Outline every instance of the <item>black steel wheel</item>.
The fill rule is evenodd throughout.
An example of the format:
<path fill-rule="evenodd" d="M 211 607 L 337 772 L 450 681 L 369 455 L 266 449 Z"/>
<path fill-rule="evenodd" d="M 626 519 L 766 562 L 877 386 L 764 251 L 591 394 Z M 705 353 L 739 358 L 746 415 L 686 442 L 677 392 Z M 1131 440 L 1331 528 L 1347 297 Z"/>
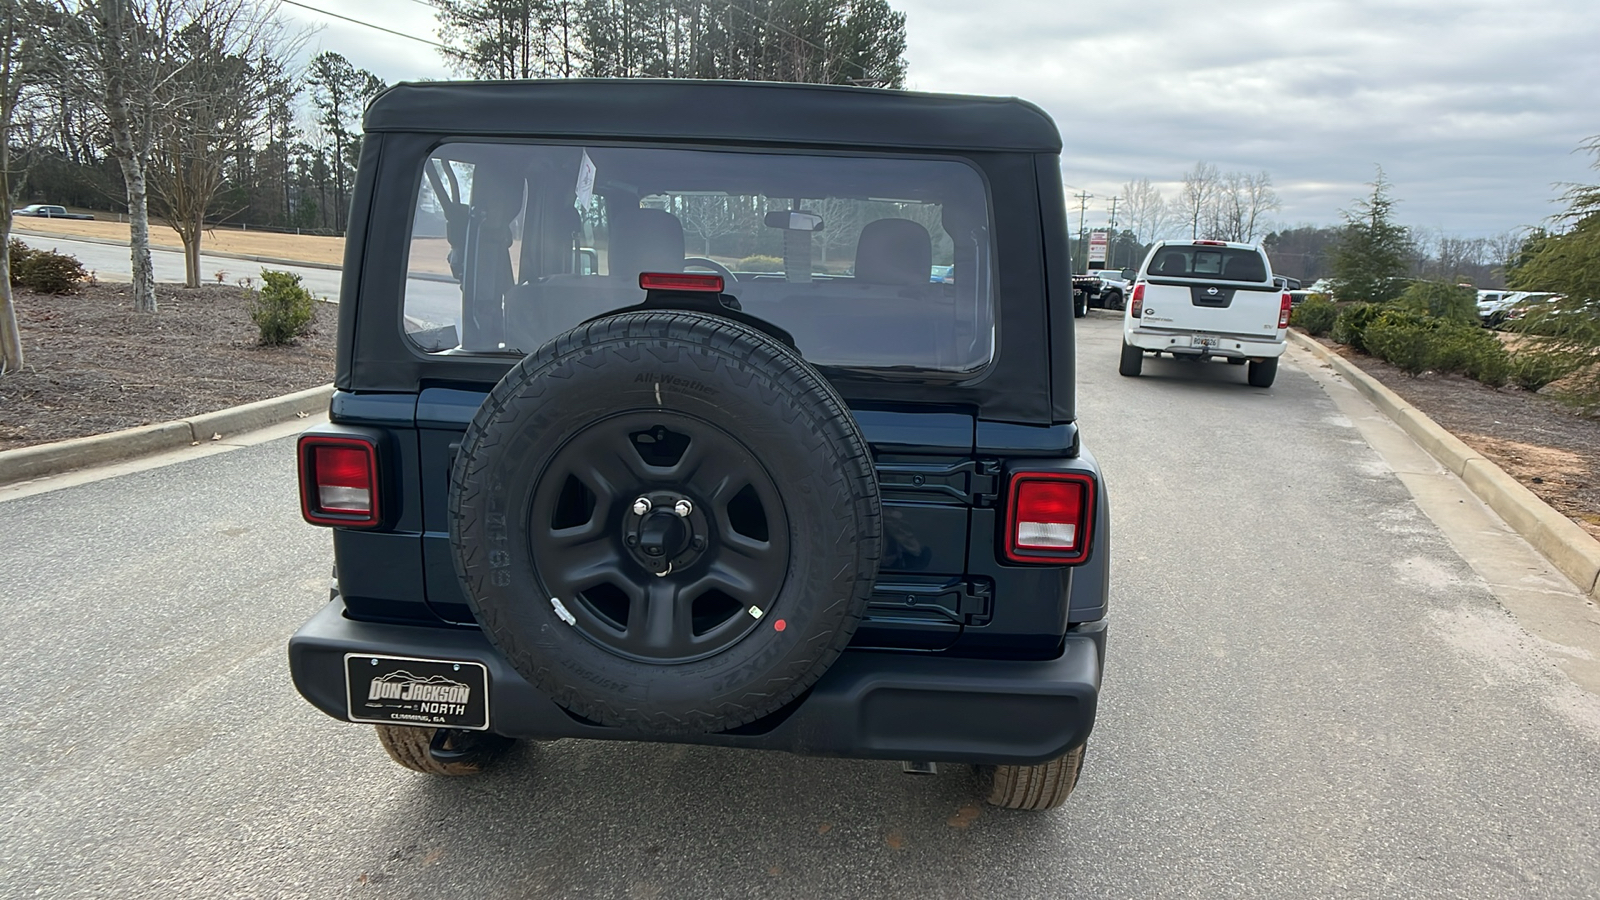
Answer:
<path fill-rule="evenodd" d="M 604 418 L 582 429 L 555 454 L 533 491 L 528 537 L 535 569 L 551 597 L 574 599 L 564 604 L 577 621 L 572 626 L 598 645 L 623 658 L 662 664 L 685 663 L 723 651 L 746 637 L 761 621 L 749 611 L 767 606 L 779 592 L 789 571 L 789 523 L 778 487 L 752 450 L 727 429 L 701 418 L 669 411 L 637 411 Z"/>
<path fill-rule="evenodd" d="M 881 512 L 872 460 L 855 420 L 831 386 L 789 347 L 747 326 L 698 312 L 630 312 L 585 323 L 523 360 L 492 390 L 463 439 L 450 490 L 451 543 L 463 590 L 484 632 L 517 671 L 558 703 L 587 720 L 657 734 L 718 731 L 751 722 L 782 707 L 816 681 L 846 646 L 867 604 L 881 551 Z"/>

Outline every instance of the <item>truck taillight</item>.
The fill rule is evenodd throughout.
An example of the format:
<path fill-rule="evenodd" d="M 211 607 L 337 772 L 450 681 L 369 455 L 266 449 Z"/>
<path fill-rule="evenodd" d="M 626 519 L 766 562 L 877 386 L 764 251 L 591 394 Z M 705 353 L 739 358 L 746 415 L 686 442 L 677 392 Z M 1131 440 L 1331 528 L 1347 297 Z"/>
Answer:
<path fill-rule="evenodd" d="M 1026 472 L 1013 475 L 1008 496 L 1005 555 L 1011 562 L 1068 565 L 1081 563 L 1088 557 L 1095 509 L 1095 481 L 1089 474 L 1080 472 Z"/>
<path fill-rule="evenodd" d="M 1288 328 L 1292 310 L 1292 300 L 1291 296 L 1288 292 L 1284 292 L 1281 297 L 1280 311 L 1280 315 L 1277 327 L 1280 329 Z"/>
<path fill-rule="evenodd" d="M 1143 300 L 1145 291 L 1145 285 L 1143 282 L 1135 283 L 1132 293 L 1130 310 L 1131 316 L 1137 319 L 1141 316 Z"/>
<path fill-rule="evenodd" d="M 315 525 L 357 527 L 372 527 L 380 521 L 377 452 L 375 444 L 363 439 L 339 436 L 305 435 L 299 441 L 299 467 L 302 513 L 307 522 Z"/>

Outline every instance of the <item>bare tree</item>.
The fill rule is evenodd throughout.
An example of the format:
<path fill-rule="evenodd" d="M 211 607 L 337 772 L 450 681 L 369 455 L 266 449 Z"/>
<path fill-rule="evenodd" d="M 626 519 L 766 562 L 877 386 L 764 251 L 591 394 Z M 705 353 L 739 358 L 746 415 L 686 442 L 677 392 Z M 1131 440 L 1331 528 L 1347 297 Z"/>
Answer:
<path fill-rule="evenodd" d="M 1122 221 L 1125 227 L 1134 234 L 1136 240 L 1145 244 L 1160 236 L 1168 217 L 1167 204 L 1160 191 L 1146 177 L 1124 183 L 1122 188 L 1123 208 Z"/>
<path fill-rule="evenodd" d="M 1208 232 L 1211 237 L 1224 240 L 1249 243 L 1255 241 L 1260 230 L 1262 217 L 1268 212 L 1278 209 L 1280 204 L 1268 173 L 1263 171 L 1253 175 L 1237 172 L 1229 172 L 1221 176 L 1210 206 L 1204 218 L 1210 223 Z"/>
<path fill-rule="evenodd" d="M 174 57 L 177 33 L 189 19 L 190 5 L 204 0 L 57 0 L 65 17 L 60 34 L 58 64 L 77 78 L 78 101 L 97 105 L 106 118 L 111 155 L 117 162 L 124 180 L 129 219 L 133 309 L 153 313 L 157 308 L 149 242 L 148 173 L 158 137 L 170 112 L 171 84 L 180 69 Z"/>
<path fill-rule="evenodd" d="M 756 212 L 748 198 L 713 194 L 680 194 L 670 198 L 671 211 L 680 219 L 686 232 L 700 239 L 703 246 L 703 255 L 709 257 L 712 253 L 713 242 L 722 237 L 750 233 L 757 225 Z"/>
<path fill-rule="evenodd" d="M 39 71 L 36 40 L 44 32 L 46 7 L 30 0 L 0 0 L 0 375 L 20 370 L 25 359 L 10 286 L 10 251 L 13 160 L 10 153 L 17 121 L 15 117 L 24 100 L 24 94 L 38 83 Z"/>
<path fill-rule="evenodd" d="M 1188 229 L 1193 240 L 1205 236 L 1202 232 L 1214 224 L 1215 201 L 1221 185 L 1221 174 L 1215 165 L 1201 160 L 1188 172 L 1183 175 L 1181 188 L 1177 201 L 1176 215 Z"/>
<path fill-rule="evenodd" d="M 168 82 L 169 96 L 163 99 L 167 111 L 151 161 L 150 178 L 159 206 L 182 243 L 185 254 L 185 282 L 188 287 L 200 286 L 200 248 L 206 217 L 224 180 L 233 147 L 254 144 L 266 135 L 270 95 L 287 89 L 283 74 L 295 42 L 285 39 L 275 3 L 252 0 L 203 0 L 189 10 L 190 20 L 175 34 L 174 60 L 178 74 Z"/>

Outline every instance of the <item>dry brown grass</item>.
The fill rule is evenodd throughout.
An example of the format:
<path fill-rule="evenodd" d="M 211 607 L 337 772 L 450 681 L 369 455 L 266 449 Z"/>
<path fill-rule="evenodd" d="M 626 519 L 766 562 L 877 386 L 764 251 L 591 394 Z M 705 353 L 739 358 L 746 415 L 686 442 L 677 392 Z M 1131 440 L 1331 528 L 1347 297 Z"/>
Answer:
<path fill-rule="evenodd" d="M 202 239 L 202 252 L 215 251 L 336 265 L 343 263 L 344 239 L 340 237 L 284 234 L 223 228 L 219 228 L 205 233 Z M 25 218 L 19 217 L 12 223 L 15 230 L 72 237 L 87 237 L 124 242 L 129 241 L 129 226 L 125 223 L 97 220 L 93 221 Z M 176 233 L 169 226 L 152 221 L 151 240 L 153 246 L 181 250 L 181 244 Z"/>

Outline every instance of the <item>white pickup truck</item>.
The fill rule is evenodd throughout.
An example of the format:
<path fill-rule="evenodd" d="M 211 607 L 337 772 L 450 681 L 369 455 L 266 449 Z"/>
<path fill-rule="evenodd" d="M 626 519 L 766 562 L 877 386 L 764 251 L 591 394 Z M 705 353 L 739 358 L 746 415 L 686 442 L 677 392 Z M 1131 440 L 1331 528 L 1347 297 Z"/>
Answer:
<path fill-rule="evenodd" d="M 94 216 L 90 214 L 71 213 L 64 206 L 44 204 L 32 204 L 21 209 L 15 209 L 11 211 L 14 217 L 26 217 L 72 219 L 77 220 L 93 220 Z"/>
<path fill-rule="evenodd" d="M 1279 359 L 1285 348 L 1292 298 L 1274 279 L 1268 258 L 1260 246 L 1208 240 L 1156 243 L 1149 251 L 1137 275 L 1124 317 L 1123 340 L 1119 371 L 1124 376 L 1139 376 L 1146 353 L 1192 360 L 1226 359 L 1231 364 L 1248 364 L 1248 383 L 1257 387 L 1269 387 L 1275 379 Z"/>

